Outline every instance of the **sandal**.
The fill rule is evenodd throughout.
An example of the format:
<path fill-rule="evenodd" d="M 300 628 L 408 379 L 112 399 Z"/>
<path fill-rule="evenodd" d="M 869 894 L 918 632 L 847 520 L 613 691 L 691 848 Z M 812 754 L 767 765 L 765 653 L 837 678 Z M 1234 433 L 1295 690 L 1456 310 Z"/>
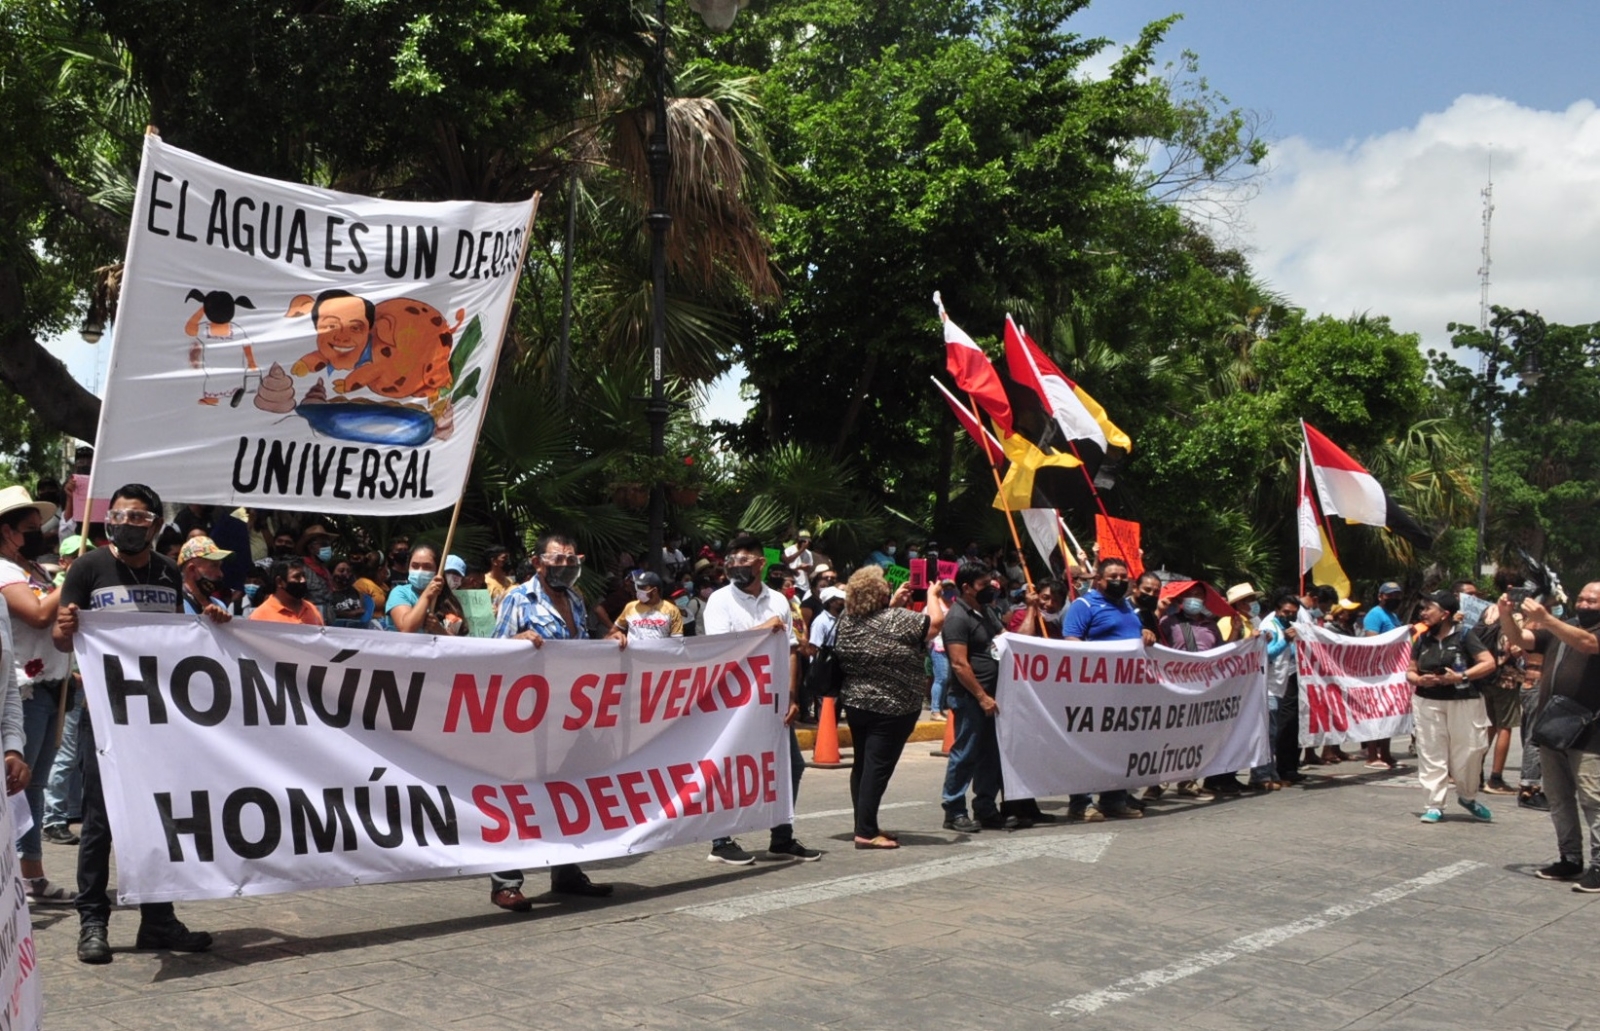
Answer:
<path fill-rule="evenodd" d="M 1380 770 L 1389 770 L 1392 768 L 1390 764 L 1382 760 L 1374 760 L 1364 763 L 1365 769 Z"/>
<path fill-rule="evenodd" d="M 502 888 L 492 893 L 490 902 L 503 909 L 515 912 L 530 912 L 533 908 L 533 903 L 525 897 L 518 888 Z"/>
<path fill-rule="evenodd" d="M 859 850 L 879 850 L 896 849 L 900 847 L 897 841 L 883 834 L 869 839 L 858 836 L 854 837 L 854 847 Z"/>
<path fill-rule="evenodd" d="M 27 879 L 29 903 L 39 905 L 72 905 L 75 900 L 75 894 L 63 886 L 51 884 L 46 877 Z"/>

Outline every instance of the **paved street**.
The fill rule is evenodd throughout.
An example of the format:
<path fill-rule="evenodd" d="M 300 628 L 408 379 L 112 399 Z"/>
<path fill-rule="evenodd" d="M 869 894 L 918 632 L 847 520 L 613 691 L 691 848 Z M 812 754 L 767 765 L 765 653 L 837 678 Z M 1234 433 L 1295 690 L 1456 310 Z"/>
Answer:
<path fill-rule="evenodd" d="M 741 869 L 707 863 L 704 847 L 591 865 L 592 876 L 617 883 L 616 897 L 599 902 L 541 899 L 531 915 L 493 910 L 483 877 L 180 905 L 181 917 L 218 935 L 214 952 L 192 956 L 132 952 L 137 913 L 120 911 L 112 922 L 113 965 L 94 969 L 75 962 L 75 914 L 35 911 L 49 1028 L 95 1031 L 174 1028 L 283 1029 L 776 1028 L 1287 1029 L 1600 1028 L 1600 985 L 1594 977 L 1600 899 L 1533 878 L 1532 869 L 1555 859 L 1549 817 L 1487 795 L 1497 821 L 1479 826 L 1452 802 L 1444 824 L 1424 827 L 1414 772 L 1375 774 L 1354 763 L 1314 770 L 1306 788 L 1206 805 L 1156 803 L 1145 820 L 963 836 L 941 830 L 937 796 L 944 763 L 912 744 L 888 795 L 884 826 L 902 831 L 898 852 L 857 852 L 851 847 L 847 770 L 806 772 L 797 835 L 830 853 L 819 863 L 763 862 Z M 47 870 L 70 883 L 74 849 L 46 845 Z M 764 847 L 764 833 L 741 840 Z"/>

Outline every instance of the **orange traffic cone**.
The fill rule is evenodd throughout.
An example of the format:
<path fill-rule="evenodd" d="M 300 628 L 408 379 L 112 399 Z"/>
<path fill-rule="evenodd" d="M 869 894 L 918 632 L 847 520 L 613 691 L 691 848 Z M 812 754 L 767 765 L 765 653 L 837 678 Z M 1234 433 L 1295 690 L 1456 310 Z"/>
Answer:
<path fill-rule="evenodd" d="M 942 745 L 930 753 L 931 756 L 936 757 L 946 758 L 954 748 L 956 729 L 955 721 L 956 717 L 955 710 L 946 708 L 945 717 L 945 731 Z"/>
<path fill-rule="evenodd" d="M 812 760 L 807 764 L 812 767 L 833 769 L 842 768 L 848 765 L 841 761 L 836 712 L 836 698 L 824 696 L 822 701 L 817 725 Z"/>

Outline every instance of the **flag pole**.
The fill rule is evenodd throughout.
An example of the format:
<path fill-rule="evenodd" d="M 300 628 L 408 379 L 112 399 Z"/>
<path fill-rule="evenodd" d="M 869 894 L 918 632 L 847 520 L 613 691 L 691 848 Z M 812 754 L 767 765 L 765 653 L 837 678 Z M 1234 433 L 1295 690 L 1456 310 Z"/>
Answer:
<path fill-rule="evenodd" d="M 992 456 L 986 455 L 997 490 L 997 494 L 1004 510 L 1014 545 L 1018 552 L 1028 589 L 1033 592 L 1034 586 L 1022 548 L 1013 513 L 1005 495 L 998 467 Z M 968 402 L 975 420 L 982 426 L 982 420 L 974 397 L 968 392 Z"/>

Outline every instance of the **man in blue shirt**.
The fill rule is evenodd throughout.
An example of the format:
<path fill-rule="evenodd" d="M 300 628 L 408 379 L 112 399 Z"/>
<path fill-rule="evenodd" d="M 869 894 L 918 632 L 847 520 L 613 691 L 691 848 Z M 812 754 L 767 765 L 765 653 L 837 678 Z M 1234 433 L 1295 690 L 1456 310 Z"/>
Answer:
<path fill-rule="evenodd" d="M 1362 623 L 1363 636 L 1376 636 L 1399 628 L 1404 625 L 1398 616 L 1401 608 L 1402 588 L 1397 582 L 1384 582 L 1378 590 L 1378 603 L 1367 612 Z M 1391 754 L 1391 738 L 1361 742 L 1366 752 L 1366 768 L 1395 770 L 1400 768 Z"/>
<path fill-rule="evenodd" d="M 1071 604 L 1062 621 L 1062 637 L 1070 641 L 1141 640 L 1143 627 L 1136 609 L 1128 599 L 1130 580 L 1128 565 L 1120 558 L 1105 558 L 1099 562 L 1092 587 Z M 1090 794 L 1076 794 L 1069 796 L 1068 820 L 1093 822 L 1109 818 L 1134 819 L 1143 817 L 1143 811 L 1131 802 L 1127 790 L 1101 792 L 1098 810 L 1090 805 Z"/>
<path fill-rule="evenodd" d="M 501 601 L 494 637 L 530 641 L 537 649 L 547 640 L 577 640 L 587 638 L 586 611 L 582 597 L 572 586 L 581 572 L 582 560 L 571 537 L 548 533 L 537 541 L 531 557 L 535 573 L 529 580 L 511 589 Z M 550 867 L 551 892 L 603 898 L 612 894 L 612 885 L 592 883 L 576 864 L 561 864 Z M 490 874 L 492 904 L 516 912 L 530 911 L 534 905 L 522 894 L 523 874 L 519 869 Z M 625 637 L 618 646 L 626 647 Z"/>

